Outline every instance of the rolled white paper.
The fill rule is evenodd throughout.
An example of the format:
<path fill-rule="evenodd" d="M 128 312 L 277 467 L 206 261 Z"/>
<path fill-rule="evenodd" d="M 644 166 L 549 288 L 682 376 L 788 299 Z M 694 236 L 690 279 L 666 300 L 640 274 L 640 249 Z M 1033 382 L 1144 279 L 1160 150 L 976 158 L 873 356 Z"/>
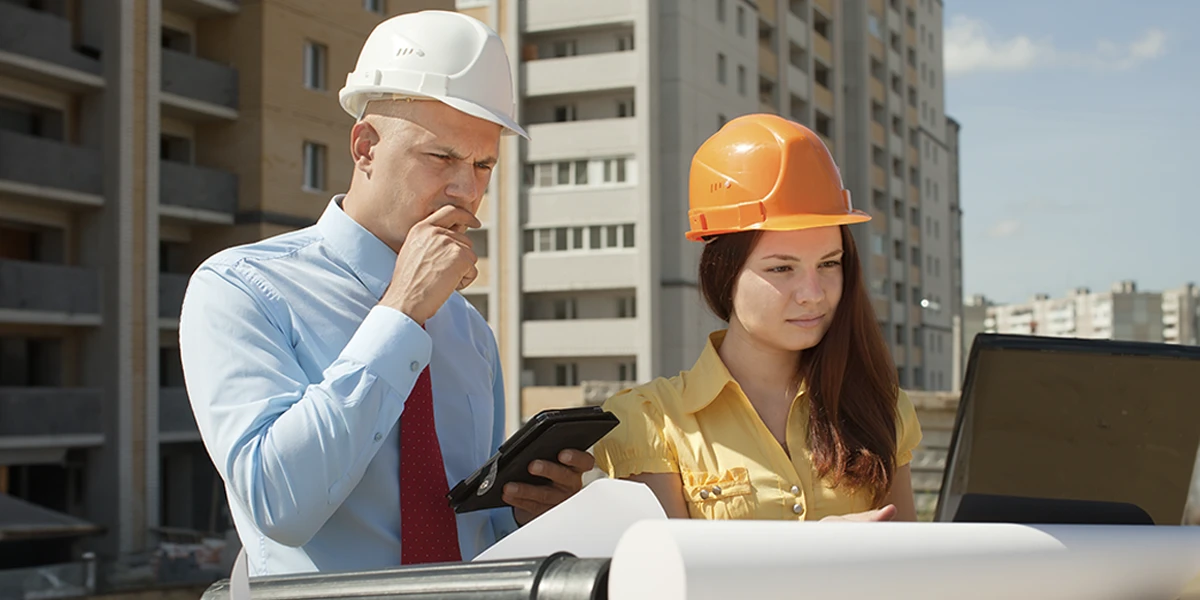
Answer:
<path fill-rule="evenodd" d="M 668 599 L 737 600 L 756 598 L 853 598 L 926 599 L 937 598 L 1079 600 L 1175 599 L 1200 570 L 1200 527 L 1104 526 L 1032 526 L 1005 524 L 910 523 L 798 523 L 759 521 L 660 520 L 639 522 L 628 529 L 616 547 L 611 567 L 609 592 L 612 600 Z"/>

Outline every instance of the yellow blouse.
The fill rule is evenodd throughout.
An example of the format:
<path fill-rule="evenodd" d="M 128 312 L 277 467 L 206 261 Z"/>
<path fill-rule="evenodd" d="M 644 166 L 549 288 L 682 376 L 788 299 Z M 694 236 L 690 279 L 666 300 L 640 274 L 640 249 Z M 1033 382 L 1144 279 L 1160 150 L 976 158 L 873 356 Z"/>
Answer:
<path fill-rule="evenodd" d="M 808 520 L 870 510 L 870 493 L 844 488 L 833 489 L 817 478 L 807 441 L 808 403 L 800 401 L 805 392 L 799 392 L 790 412 L 786 437 L 791 456 L 777 443 L 716 352 L 726 331 L 711 333 L 708 344 L 692 369 L 670 379 L 661 378 L 608 399 L 605 405 L 622 423 L 593 448 L 598 465 L 613 479 L 640 473 L 679 473 L 691 518 L 717 519 Z M 902 390 L 897 398 L 898 420 L 897 468 L 909 463 L 922 435 L 913 404 Z"/>

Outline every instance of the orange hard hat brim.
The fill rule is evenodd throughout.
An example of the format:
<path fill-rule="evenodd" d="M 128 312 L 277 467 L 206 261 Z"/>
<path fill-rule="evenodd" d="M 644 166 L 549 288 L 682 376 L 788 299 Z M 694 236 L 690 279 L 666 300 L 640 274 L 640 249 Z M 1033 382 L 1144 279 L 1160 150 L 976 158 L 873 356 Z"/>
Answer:
<path fill-rule="evenodd" d="M 769 217 L 761 222 L 748 225 L 698 231 L 692 230 L 685 233 L 685 237 L 690 241 L 701 241 L 712 236 L 745 231 L 791 231 L 833 226 L 850 225 L 871 221 L 871 216 L 861 210 L 853 210 L 847 213 L 837 214 L 810 214 L 780 215 Z"/>

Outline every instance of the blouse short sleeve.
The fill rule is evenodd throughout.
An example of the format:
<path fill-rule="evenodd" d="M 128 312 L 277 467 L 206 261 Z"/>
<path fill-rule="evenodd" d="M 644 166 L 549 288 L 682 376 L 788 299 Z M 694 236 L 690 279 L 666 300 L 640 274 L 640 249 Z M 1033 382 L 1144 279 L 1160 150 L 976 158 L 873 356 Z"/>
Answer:
<path fill-rule="evenodd" d="M 665 435 L 665 420 L 661 401 L 649 385 L 618 393 L 604 403 L 604 409 L 612 413 L 620 420 L 620 424 L 594 446 L 594 450 L 597 466 L 608 474 L 609 478 L 623 478 L 642 473 L 679 473 L 677 454 Z"/>
<path fill-rule="evenodd" d="M 897 400 L 897 418 L 898 424 L 896 468 L 902 467 L 910 463 L 913 458 L 913 450 L 919 445 L 923 436 L 914 406 L 905 391 L 900 389 Z"/>

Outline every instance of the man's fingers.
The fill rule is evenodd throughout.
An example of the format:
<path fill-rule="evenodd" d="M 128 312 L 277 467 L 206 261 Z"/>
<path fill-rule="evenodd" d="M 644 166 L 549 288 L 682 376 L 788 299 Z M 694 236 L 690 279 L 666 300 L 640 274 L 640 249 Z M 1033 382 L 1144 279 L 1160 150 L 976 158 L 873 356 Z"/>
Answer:
<path fill-rule="evenodd" d="M 555 485 L 569 492 L 578 491 L 582 485 L 581 473 L 565 465 L 538 460 L 531 463 L 528 469 L 530 473 L 549 479 Z"/>
<path fill-rule="evenodd" d="M 514 500 L 509 503 L 520 508 L 525 508 L 537 514 L 550 506 L 554 506 L 566 499 L 569 495 L 552 486 L 509 483 L 504 487 L 502 496 Z M 536 511 L 525 507 L 538 507 L 542 507 Z"/>
<path fill-rule="evenodd" d="M 592 470 L 595 466 L 595 459 L 590 453 L 576 450 L 564 450 L 559 454 L 558 458 L 560 462 L 570 467 L 578 473 L 585 473 Z"/>
<path fill-rule="evenodd" d="M 467 272 L 460 281 L 457 290 L 461 291 L 471 285 L 478 276 L 478 269 L 473 263 Z"/>
<path fill-rule="evenodd" d="M 466 229 L 480 227 L 481 223 L 472 213 L 460 207 L 452 205 L 445 205 L 437 210 L 422 222 L 447 229 L 457 233 L 465 233 Z"/>
<path fill-rule="evenodd" d="M 872 512 L 874 512 L 872 520 L 879 521 L 889 521 L 893 519 L 897 512 L 897 508 L 893 505 L 890 504 Z"/>

